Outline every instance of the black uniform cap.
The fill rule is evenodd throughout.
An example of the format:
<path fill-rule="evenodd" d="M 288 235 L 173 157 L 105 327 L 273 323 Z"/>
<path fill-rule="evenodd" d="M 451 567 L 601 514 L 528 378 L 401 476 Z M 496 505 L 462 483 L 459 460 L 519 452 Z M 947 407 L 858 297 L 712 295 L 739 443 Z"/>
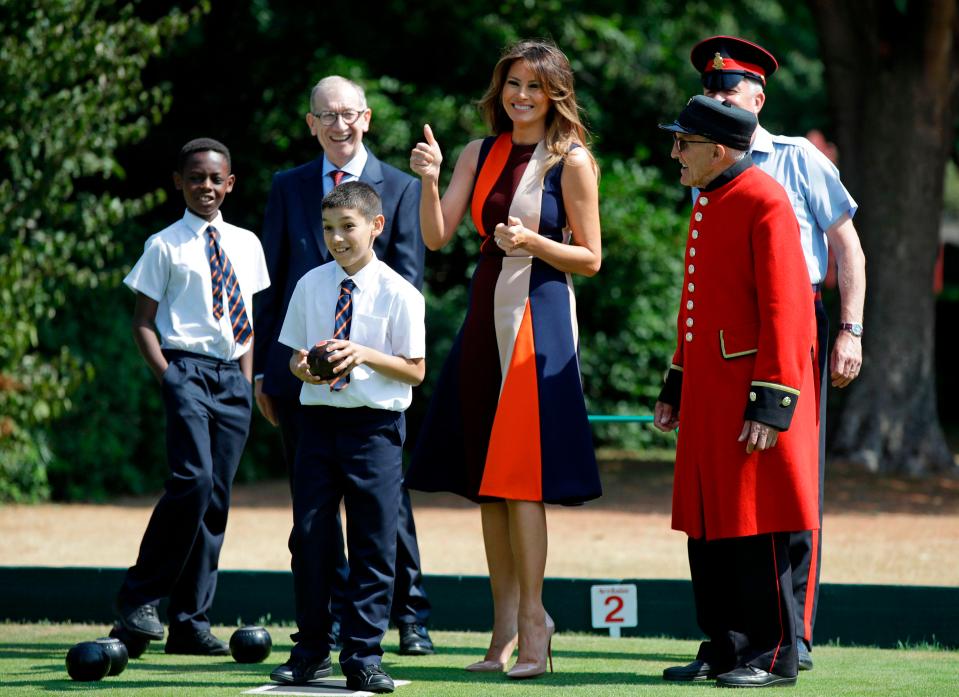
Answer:
<path fill-rule="evenodd" d="M 765 86 L 767 78 L 777 70 L 779 64 L 771 53 L 759 45 L 737 37 L 719 35 L 705 39 L 694 46 L 691 52 L 690 59 L 695 69 L 700 72 L 703 85 L 707 90 L 720 91 L 730 89 L 740 82 L 743 77 L 754 79 Z"/>
<path fill-rule="evenodd" d="M 757 116 L 751 112 L 736 106 L 727 100 L 722 102 L 702 95 L 698 95 L 691 98 L 676 120 L 671 124 L 660 124 L 660 128 L 668 131 L 699 135 L 707 139 L 734 149 L 745 151 L 749 149 L 753 133 L 757 125 Z"/>

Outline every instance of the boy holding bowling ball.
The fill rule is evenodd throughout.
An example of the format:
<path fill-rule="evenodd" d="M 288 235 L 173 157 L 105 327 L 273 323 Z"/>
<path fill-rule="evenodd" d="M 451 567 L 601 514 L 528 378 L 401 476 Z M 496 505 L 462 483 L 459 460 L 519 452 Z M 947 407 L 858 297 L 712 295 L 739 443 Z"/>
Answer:
<path fill-rule="evenodd" d="M 375 256 L 372 246 L 384 223 L 380 198 L 370 186 L 358 181 L 340 184 L 322 200 L 324 239 L 334 260 L 305 273 L 294 290 L 278 341 L 293 349 L 289 369 L 304 382 L 300 396 L 303 420 L 293 475 L 293 509 L 299 561 L 294 570 L 295 592 L 299 598 L 329 599 L 335 529 L 340 501 L 344 498 L 348 523 L 347 545 L 350 568 L 341 631 L 343 648 L 338 659 L 350 689 L 381 693 L 393 691 L 393 680 L 380 668 L 382 637 L 387 629 L 394 576 L 405 422 L 403 413 L 412 400 L 412 386 L 422 383 L 425 373 L 425 304 L 422 296 L 412 285 Z M 303 685 L 332 673 L 328 639 L 332 621 L 328 602 L 317 602 L 292 638 L 296 642 L 289 660 L 270 673 L 274 682 Z"/>

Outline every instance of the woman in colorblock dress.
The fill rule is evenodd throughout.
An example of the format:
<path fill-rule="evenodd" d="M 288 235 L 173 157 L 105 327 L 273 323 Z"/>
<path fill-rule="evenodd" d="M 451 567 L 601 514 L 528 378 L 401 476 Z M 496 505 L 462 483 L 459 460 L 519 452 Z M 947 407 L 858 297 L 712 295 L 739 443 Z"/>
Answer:
<path fill-rule="evenodd" d="M 468 144 L 458 159 L 448 188 L 440 200 L 438 183 L 442 153 L 428 125 L 424 127 L 425 140 L 411 152 L 411 168 L 422 177 L 421 223 L 425 246 L 436 251 L 450 242 L 467 209 L 481 238 L 480 258 L 472 280 L 468 312 L 438 382 L 405 482 L 411 489 L 454 492 L 479 503 L 494 604 L 494 630 L 485 659 L 466 667 L 472 671 L 503 671 L 518 642 L 519 658 L 508 674 L 511 678 L 533 677 L 545 673 L 553 624 L 541 603 L 547 546 L 545 503 L 578 504 L 602 495 L 579 373 L 577 325 L 571 274 L 594 275 L 602 263 L 596 163 L 589 151 L 573 88 L 573 75 L 565 55 L 550 43 L 526 40 L 507 49 L 479 106 L 494 135 Z"/>

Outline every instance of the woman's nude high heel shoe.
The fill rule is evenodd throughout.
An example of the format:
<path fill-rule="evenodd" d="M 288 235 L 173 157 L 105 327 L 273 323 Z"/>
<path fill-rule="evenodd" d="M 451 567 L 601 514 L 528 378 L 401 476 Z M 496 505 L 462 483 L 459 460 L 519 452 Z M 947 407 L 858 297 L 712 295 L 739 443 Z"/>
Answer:
<path fill-rule="evenodd" d="M 547 613 L 546 618 L 546 624 L 547 640 L 545 653 L 541 660 L 529 662 L 517 662 L 507 673 L 507 677 L 514 679 L 522 679 L 533 678 L 545 674 L 548 659 L 549 671 L 553 672 L 551 645 L 551 640 L 555 630 L 555 625 Z"/>
<path fill-rule="evenodd" d="M 465 670 L 472 672 L 491 672 L 495 673 L 502 672 L 505 668 L 505 663 L 502 661 L 485 659 L 481 661 L 473 663 L 465 667 Z M 518 640 L 515 636 L 507 645 L 508 652 L 503 656 L 507 661 L 515 649 Z"/>

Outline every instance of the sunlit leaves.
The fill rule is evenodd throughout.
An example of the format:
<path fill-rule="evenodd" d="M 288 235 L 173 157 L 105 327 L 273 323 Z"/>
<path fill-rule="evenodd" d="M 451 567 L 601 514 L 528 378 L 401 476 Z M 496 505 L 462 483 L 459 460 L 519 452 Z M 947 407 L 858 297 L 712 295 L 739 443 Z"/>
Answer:
<path fill-rule="evenodd" d="M 38 350 L 38 326 L 69 306 L 71 292 L 116 279 L 117 271 L 111 263 L 118 250 L 112 233 L 117 225 L 162 200 L 162 192 L 125 200 L 110 194 L 110 181 L 124 176 L 114 154 L 119 147 L 143 139 L 152 123 L 158 122 L 169 103 L 162 86 L 144 86 L 140 75 L 152 57 L 158 56 L 170 39 L 184 32 L 209 6 L 203 2 L 188 13 L 176 10 L 152 24 L 136 17 L 134 5 L 97 0 L 0 0 L 0 16 L 5 26 L 0 49 L 0 327 L 0 499 L 43 496 L 46 491 L 44 464 L 50 455 L 38 427 L 70 409 L 70 392 L 88 374 L 64 346 L 51 356 Z"/>

